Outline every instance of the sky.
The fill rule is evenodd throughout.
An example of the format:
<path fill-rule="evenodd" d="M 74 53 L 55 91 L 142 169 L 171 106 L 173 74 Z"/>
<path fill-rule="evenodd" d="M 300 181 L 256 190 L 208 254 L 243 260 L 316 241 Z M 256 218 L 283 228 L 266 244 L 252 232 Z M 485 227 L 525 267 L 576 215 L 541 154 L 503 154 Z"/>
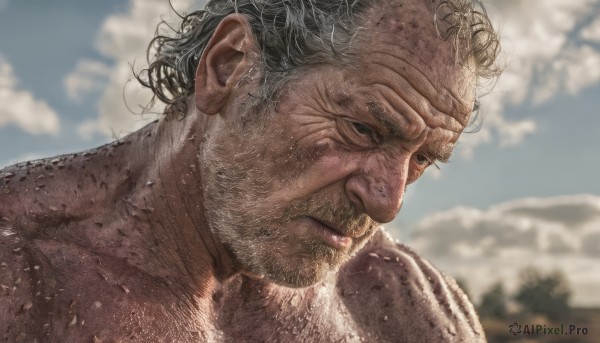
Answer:
<path fill-rule="evenodd" d="M 386 227 L 396 238 L 414 248 L 446 272 L 464 279 L 475 299 L 491 284 L 500 279 L 510 290 L 516 287 L 518 270 L 526 266 L 535 266 L 544 270 L 561 269 L 574 289 L 573 305 L 600 306 L 600 203 L 599 157 L 600 139 L 600 36 L 600 0 L 547 0 L 541 1 L 503 0 L 484 2 L 501 35 L 506 70 L 490 92 L 481 85 L 483 125 L 477 133 L 463 133 L 454 157 L 438 171 L 431 171 L 408 188 L 401 214 Z M 140 70 L 145 64 L 145 49 L 160 18 L 175 23 L 177 18 L 169 9 L 167 0 L 42 1 L 0 0 L 0 168 L 16 162 L 92 148 L 134 131 L 157 116 L 153 114 L 140 115 L 140 106 L 146 104 L 149 94 L 131 81 L 131 69 Z M 202 6 L 203 1 L 173 0 L 175 9 L 183 11 Z"/>

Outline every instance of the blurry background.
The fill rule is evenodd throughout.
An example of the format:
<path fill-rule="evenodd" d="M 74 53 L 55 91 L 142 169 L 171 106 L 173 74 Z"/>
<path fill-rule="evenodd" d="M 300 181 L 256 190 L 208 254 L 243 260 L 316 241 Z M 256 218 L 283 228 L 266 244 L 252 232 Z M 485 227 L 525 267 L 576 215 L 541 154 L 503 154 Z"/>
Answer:
<path fill-rule="evenodd" d="M 413 247 L 442 269 L 458 278 L 476 303 L 481 303 L 483 294 L 498 300 L 507 312 L 489 315 L 508 323 L 517 313 L 540 313 L 516 298 L 533 276 L 557 281 L 562 293 L 550 287 L 549 293 L 562 295 L 569 308 L 600 307 L 600 155 L 600 14 L 600 0 L 548 0 L 542 1 L 504 0 L 488 2 L 488 9 L 501 33 L 506 70 L 491 93 L 482 98 L 484 122 L 480 132 L 463 135 L 453 160 L 409 187 L 404 206 L 398 218 L 386 227 L 395 237 Z M 0 168 L 19 161 L 91 148 L 127 134 L 154 119 L 156 115 L 135 115 L 150 97 L 131 79 L 131 69 L 140 70 L 145 64 L 145 50 L 160 18 L 176 23 L 178 18 L 169 8 L 167 0 L 42 1 L 0 0 Z M 202 6 L 204 1 L 173 0 L 174 7 L 181 13 Z"/>

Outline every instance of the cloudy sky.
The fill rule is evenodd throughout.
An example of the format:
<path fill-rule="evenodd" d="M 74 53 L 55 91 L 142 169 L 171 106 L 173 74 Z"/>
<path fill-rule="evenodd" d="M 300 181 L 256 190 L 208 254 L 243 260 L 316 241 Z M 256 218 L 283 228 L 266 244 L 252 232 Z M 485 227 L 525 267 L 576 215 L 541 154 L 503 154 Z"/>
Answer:
<path fill-rule="evenodd" d="M 521 267 L 532 265 L 545 269 L 561 268 L 575 289 L 574 304 L 600 306 L 600 219 L 600 181 L 598 176 L 600 139 L 600 45 L 600 0 L 547 0 L 541 1 L 503 0 L 490 2 L 488 9 L 501 32 L 506 70 L 491 93 L 482 98 L 484 122 L 480 132 L 462 135 L 456 156 L 438 172 L 431 172 L 409 188 L 401 215 L 387 228 L 399 239 L 415 247 L 441 268 L 465 279 L 474 295 L 501 277 L 509 288 L 515 286 L 515 276 Z M 136 115 L 149 95 L 130 81 L 132 65 L 138 71 L 144 64 L 145 48 L 160 17 L 175 22 L 176 16 L 168 10 L 168 0 L 42 1 L 0 0 L 0 167 L 20 161 L 95 147 L 134 130 L 153 119 L 153 115 Z M 173 5 L 181 11 L 202 5 L 202 1 L 176 0 Z"/>

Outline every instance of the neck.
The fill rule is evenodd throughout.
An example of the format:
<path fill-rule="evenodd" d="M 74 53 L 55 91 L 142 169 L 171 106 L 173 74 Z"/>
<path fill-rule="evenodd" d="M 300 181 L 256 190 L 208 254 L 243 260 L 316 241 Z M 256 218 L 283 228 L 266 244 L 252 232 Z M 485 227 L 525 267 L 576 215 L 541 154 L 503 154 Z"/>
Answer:
<path fill-rule="evenodd" d="M 44 197 L 25 204 L 31 197 L 15 203 L 14 208 L 40 209 L 17 215 L 24 223 L 24 235 L 33 238 L 45 235 L 36 228 L 51 226 L 62 227 L 53 238 L 74 243 L 94 253 L 123 260 L 144 273 L 163 279 L 168 285 L 181 292 L 187 293 L 195 299 L 208 297 L 214 284 L 234 275 L 238 271 L 230 254 L 209 229 L 203 215 L 203 189 L 200 177 L 200 162 L 197 156 L 202 142 L 202 116 L 191 114 L 181 120 L 164 118 L 118 141 L 82 154 L 61 156 L 61 167 L 52 169 L 52 175 L 44 177 Z M 39 182 L 38 174 L 50 173 L 44 166 L 52 166 L 49 160 L 27 165 L 32 175 L 26 182 Z"/>
<path fill-rule="evenodd" d="M 208 227 L 204 214 L 203 200 L 204 196 L 200 172 L 199 150 L 203 140 L 202 129 L 206 123 L 199 121 L 204 117 L 197 114 L 190 114 L 182 120 L 164 119 L 153 126 L 139 132 L 142 136 L 148 135 L 155 138 L 148 142 L 138 139 L 140 147 L 131 151 L 128 155 L 137 156 L 147 155 L 143 158 L 145 165 L 140 176 L 137 189 L 131 193 L 136 195 L 131 200 L 132 205 L 143 212 L 139 219 L 147 229 L 147 234 L 160 243 L 155 249 L 155 253 L 166 267 L 173 268 L 172 263 L 176 262 L 179 280 L 186 280 L 187 286 L 203 293 L 207 286 L 207 280 L 220 281 L 236 273 L 235 263 L 226 249 Z"/>

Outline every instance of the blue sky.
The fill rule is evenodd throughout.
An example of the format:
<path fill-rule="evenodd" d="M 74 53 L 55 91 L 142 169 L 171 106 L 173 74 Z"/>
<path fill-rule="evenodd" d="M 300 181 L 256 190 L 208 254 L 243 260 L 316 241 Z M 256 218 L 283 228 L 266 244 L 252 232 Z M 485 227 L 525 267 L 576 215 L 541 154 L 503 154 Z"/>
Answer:
<path fill-rule="evenodd" d="M 463 135 L 453 159 L 438 172 L 428 173 L 408 190 L 404 206 L 398 218 L 386 227 L 397 237 L 422 248 L 423 253 L 450 272 L 466 278 L 476 294 L 493 280 L 494 275 L 502 275 L 510 288 L 516 270 L 501 267 L 512 255 L 516 267 L 526 262 L 548 269 L 558 267 L 566 271 L 577 291 L 576 303 L 600 304 L 600 299 L 592 290 L 600 285 L 600 278 L 586 276 L 600 261 L 600 181 L 598 176 L 600 139 L 600 17 L 600 0 L 529 2 L 525 0 L 496 1 L 489 9 L 501 32 L 507 69 L 491 93 L 481 99 L 485 118 L 481 132 Z M 142 117 L 129 113 L 123 102 L 123 94 L 134 109 L 148 97 L 134 83 L 123 88 L 130 75 L 130 62 L 143 67 L 144 49 L 160 16 L 174 20 L 165 0 L 41 1 L 0 0 L 0 163 L 0 167 L 22 160 L 91 148 L 132 131 L 144 124 Z M 517 246 L 492 234 L 501 230 L 533 237 L 527 246 Z M 550 214 L 558 208 L 565 209 L 570 217 L 592 212 L 580 221 L 562 221 L 539 213 Z M 498 225 L 498 230 L 482 238 L 472 232 L 473 223 L 486 223 L 487 227 Z M 443 255 L 431 247 L 434 240 L 454 241 L 455 247 Z M 491 255 L 463 248 L 467 243 L 476 246 L 492 245 L 501 248 Z M 566 250 L 554 251 L 550 242 L 556 237 L 568 242 Z M 176 8 L 184 10 L 202 2 L 174 1 Z M 445 223 L 458 226 L 452 230 L 443 230 Z M 480 264 L 473 266 L 468 258 L 477 259 Z M 501 212 L 503 220 L 492 220 Z"/>

